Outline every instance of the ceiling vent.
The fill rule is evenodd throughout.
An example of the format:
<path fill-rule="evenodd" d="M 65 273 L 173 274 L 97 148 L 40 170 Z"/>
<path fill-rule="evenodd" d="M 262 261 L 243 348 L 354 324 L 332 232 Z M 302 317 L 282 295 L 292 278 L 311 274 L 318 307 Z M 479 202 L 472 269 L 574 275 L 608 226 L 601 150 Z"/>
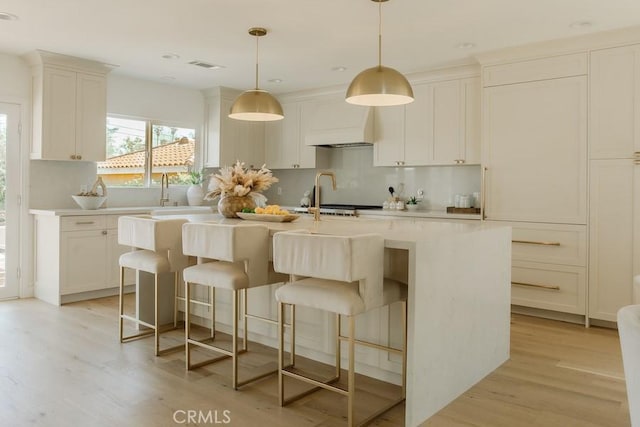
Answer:
<path fill-rule="evenodd" d="M 190 61 L 188 64 L 208 69 L 212 69 L 214 70 L 224 68 L 223 66 L 207 63 L 202 61 L 194 60 L 195 61 Z"/>

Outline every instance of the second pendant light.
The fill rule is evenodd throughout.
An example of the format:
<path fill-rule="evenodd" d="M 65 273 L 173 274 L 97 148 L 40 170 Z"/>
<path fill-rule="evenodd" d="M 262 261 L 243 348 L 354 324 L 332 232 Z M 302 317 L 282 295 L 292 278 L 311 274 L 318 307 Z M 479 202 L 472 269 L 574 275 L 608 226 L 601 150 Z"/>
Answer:
<path fill-rule="evenodd" d="M 354 78 L 349 87 L 346 94 L 346 102 L 357 105 L 372 106 L 389 106 L 406 104 L 414 101 L 412 87 L 405 77 L 399 72 L 392 68 L 386 67 L 382 65 L 382 17 L 381 4 L 389 0 L 370 0 L 379 4 L 379 13 L 378 50 L 378 65 L 363 71 Z"/>

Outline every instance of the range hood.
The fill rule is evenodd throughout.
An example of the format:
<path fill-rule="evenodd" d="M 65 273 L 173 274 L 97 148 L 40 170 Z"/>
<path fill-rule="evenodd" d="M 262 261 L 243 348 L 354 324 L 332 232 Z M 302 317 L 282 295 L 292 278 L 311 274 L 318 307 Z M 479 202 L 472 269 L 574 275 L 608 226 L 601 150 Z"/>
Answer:
<path fill-rule="evenodd" d="M 302 124 L 304 143 L 309 146 L 348 147 L 370 145 L 374 142 L 373 133 L 373 112 L 372 107 L 366 107 L 349 104 L 341 97 L 309 102 L 302 106 Z"/>

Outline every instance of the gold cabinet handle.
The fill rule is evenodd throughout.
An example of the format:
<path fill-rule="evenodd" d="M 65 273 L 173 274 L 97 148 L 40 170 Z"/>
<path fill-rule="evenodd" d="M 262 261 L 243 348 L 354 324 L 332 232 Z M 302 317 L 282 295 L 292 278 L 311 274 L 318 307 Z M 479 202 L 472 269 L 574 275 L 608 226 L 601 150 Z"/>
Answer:
<path fill-rule="evenodd" d="M 77 155 L 76 158 L 77 160 L 81 160 L 82 158 L 82 156 L 81 155 Z"/>
<path fill-rule="evenodd" d="M 634 160 L 634 164 L 636 165 L 640 165 L 640 159 L 636 160 Z"/>
<path fill-rule="evenodd" d="M 74 154 L 69 156 L 71 157 L 70 158 L 73 160 L 77 159 L 76 158 L 76 155 Z"/>
<path fill-rule="evenodd" d="M 96 223 L 93 221 L 80 221 L 75 223 L 77 224 L 75 225 L 90 225 Z"/>
<path fill-rule="evenodd" d="M 636 151 L 638 152 L 634 152 L 634 157 L 639 158 L 640 158 L 640 152 Z"/>
<path fill-rule="evenodd" d="M 102 235 L 107 235 L 108 234 L 107 230 L 103 230 L 102 233 Z"/>
<path fill-rule="evenodd" d="M 559 291 L 561 287 L 554 285 L 535 284 L 520 282 L 513 282 L 512 280 L 511 284 L 514 285 L 521 286 L 538 288 L 550 290 Z"/>
<path fill-rule="evenodd" d="M 512 243 L 529 244 L 533 245 L 554 246 L 561 246 L 560 242 L 554 242 L 538 241 L 518 240 L 512 240 Z"/>
<path fill-rule="evenodd" d="M 485 213 L 486 191 L 486 176 L 488 169 L 487 167 L 483 167 L 481 177 L 481 217 L 483 221 L 487 218 Z"/>

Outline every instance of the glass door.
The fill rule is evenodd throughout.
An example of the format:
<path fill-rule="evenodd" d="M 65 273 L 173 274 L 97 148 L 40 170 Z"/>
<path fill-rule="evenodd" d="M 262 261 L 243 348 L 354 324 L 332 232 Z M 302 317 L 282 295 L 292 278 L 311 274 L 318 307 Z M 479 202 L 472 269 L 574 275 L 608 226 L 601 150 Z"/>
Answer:
<path fill-rule="evenodd" d="M 20 174 L 20 106 L 16 104 L 10 104 L 0 103 L 0 300 L 19 297 L 19 256 L 20 252 L 19 243 L 20 230 L 19 223 L 19 199 L 21 183 Z"/>

